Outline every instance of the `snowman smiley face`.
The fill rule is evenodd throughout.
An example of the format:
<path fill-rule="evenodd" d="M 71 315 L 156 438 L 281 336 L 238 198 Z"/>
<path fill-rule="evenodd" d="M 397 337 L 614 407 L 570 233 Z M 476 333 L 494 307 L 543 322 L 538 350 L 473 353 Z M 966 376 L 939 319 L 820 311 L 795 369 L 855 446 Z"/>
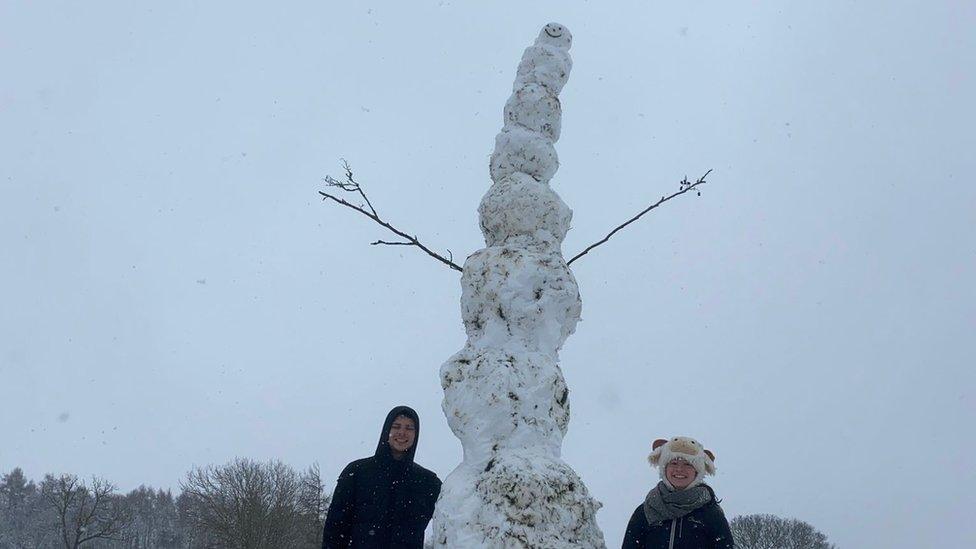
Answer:
<path fill-rule="evenodd" d="M 541 31 L 537 40 L 537 44 L 540 43 L 555 46 L 566 49 L 570 48 L 572 41 L 572 35 L 566 27 L 557 23 L 549 23 Z"/>

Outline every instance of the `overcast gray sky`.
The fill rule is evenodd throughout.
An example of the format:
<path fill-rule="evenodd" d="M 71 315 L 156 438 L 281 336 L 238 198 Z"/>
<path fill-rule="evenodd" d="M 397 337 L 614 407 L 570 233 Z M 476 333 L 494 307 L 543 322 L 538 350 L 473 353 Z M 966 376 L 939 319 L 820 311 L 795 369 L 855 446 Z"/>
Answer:
<path fill-rule="evenodd" d="M 627 520 L 656 477 L 644 461 L 652 439 L 680 434 L 697 437 L 716 453 L 719 472 L 712 482 L 728 515 L 771 513 L 807 520 L 844 548 L 970 547 L 976 544 L 973 419 L 976 411 L 976 199 L 973 145 L 976 4 L 969 2 L 485 2 L 282 2 L 262 7 L 240 2 L 3 2 L 0 16 L 0 473 L 20 465 L 34 479 L 49 471 L 106 476 L 127 491 L 142 483 L 175 489 L 188 468 L 244 456 L 305 466 L 316 460 L 331 479 L 347 461 L 372 453 L 384 412 L 397 403 L 414 405 L 425 423 L 417 459 L 444 478 L 462 458 L 440 410 L 439 365 L 462 346 L 459 275 L 412 249 L 370 247 L 369 241 L 390 236 L 367 220 L 316 199 L 322 175 L 340 173 L 339 157 L 348 159 L 382 215 L 459 259 L 482 246 L 475 206 L 490 184 L 487 162 L 522 51 L 549 20 L 565 24 L 575 33 L 573 74 L 562 94 L 563 128 L 554 187 L 576 213 L 564 250 L 570 256 L 689 177 L 715 169 L 702 194 L 672 201 L 573 265 L 584 302 L 583 320 L 560 354 L 574 413 L 563 454 L 605 506 L 597 516 L 610 546 L 618 546 Z"/>

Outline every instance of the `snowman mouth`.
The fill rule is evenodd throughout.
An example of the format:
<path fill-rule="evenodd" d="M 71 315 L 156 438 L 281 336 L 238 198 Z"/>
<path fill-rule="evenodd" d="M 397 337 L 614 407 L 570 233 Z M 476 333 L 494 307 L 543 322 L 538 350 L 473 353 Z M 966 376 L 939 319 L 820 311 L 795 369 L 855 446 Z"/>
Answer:
<path fill-rule="evenodd" d="M 562 36 L 562 35 L 561 31 L 554 34 L 549 28 L 546 28 L 545 31 L 547 35 L 554 38 L 558 38 Z"/>

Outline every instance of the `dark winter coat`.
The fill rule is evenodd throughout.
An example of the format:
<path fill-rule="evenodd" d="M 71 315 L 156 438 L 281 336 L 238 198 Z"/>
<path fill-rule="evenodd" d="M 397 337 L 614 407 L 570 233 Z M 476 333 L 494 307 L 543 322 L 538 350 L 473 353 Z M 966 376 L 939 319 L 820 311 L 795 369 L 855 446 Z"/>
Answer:
<path fill-rule="evenodd" d="M 399 406 L 390 411 L 384 423 L 375 455 L 352 462 L 340 474 L 332 499 L 324 528 L 322 549 L 419 549 L 423 546 L 424 532 L 433 514 L 434 506 L 440 491 L 441 482 L 434 473 L 413 462 L 421 431 L 419 418 L 415 411 L 405 406 Z M 414 420 L 416 427 L 414 444 L 402 459 L 396 460 L 392 456 L 388 441 L 391 425 L 398 416 L 406 416 Z"/>
<path fill-rule="evenodd" d="M 622 549 L 734 549 L 734 541 L 725 515 L 715 498 L 714 492 L 708 487 L 711 497 L 710 501 L 704 505 L 679 518 L 649 524 L 644 511 L 643 504 L 638 506 L 630 520 L 624 538 Z"/>

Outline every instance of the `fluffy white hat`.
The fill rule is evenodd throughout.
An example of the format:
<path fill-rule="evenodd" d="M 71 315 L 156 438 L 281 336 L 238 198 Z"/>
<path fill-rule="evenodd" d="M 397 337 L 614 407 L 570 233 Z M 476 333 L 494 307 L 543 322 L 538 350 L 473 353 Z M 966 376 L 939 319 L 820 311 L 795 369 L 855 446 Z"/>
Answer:
<path fill-rule="evenodd" d="M 690 463 L 695 469 L 697 473 L 695 479 L 689 487 L 696 486 L 701 483 L 706 475 L 714 475 L 716 471 L 714 462 L 715 458 L 713 453 L 696 440 L 688 437 L 674 437 L 670 440 L 662 439 L 656 439 L 652 445 L 653 452 L 647 458 L 652 466 L 658 467 L 660 476 L 669 487 L 673 488 L 667 480 L 665 470 L 668 463 L 675 459 L 682 459 Z"/>

